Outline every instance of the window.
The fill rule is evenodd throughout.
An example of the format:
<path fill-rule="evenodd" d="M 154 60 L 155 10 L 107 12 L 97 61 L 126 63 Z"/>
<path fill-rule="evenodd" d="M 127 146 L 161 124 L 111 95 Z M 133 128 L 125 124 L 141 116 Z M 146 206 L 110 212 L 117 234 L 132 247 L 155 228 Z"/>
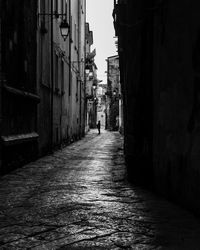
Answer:
<path fill-rule="evenodd" d="M 74 23 L 74 46 L 75 50 L 79 51 L 78 50 L 78 28 L 76 23 Z"/>
<path fill-rule="evenodd" d="M 55 79 L 54 77 L 55 83 L 55 91 L 58 91 L 58 57 L 55 53 L 55 77 L 54 75 Z"/>
<path fill-rule="evenodd" d="M 40 11 L 41 13 L 45 13 L 45 1 L 41 1 L 40 4 L 41 10 Z M 43 17 L 44 17 L 44 16 L 43 15 Z"/>
<path fill-rule="evenodd" d="M 71 88 L 72 76 L 72 72 L 70 70 L 69 75 L 69 79 L 70 77 L 69 82 L 69 93 L 68 93 L 70 97 L 71 95 Z"/>
<path fill-rule="evenodd" d="M 68 8 L 68 4 L 66 0 L 65 5 L 65 9 L 66 19 L 67 21 L 67 16 Z"/>
<path fill-rule="evenodd" d="M 78 76 L 76 79 L 76 102 L 78 102 Z"/>
<path fill-rule="evenodd" d="M 61 94 L 64 94 L 64 63 L 62 59 L 61 62 Z"/>
<path fill-rule="evenodd" d="M 55 13 L 58 13 L 58 0 L 54 0 L 54 7 Z"/>
<path fill-rule="evenodd" d="M 76 29 L 76 47 L 78 51 L 78 35 L 79 37 L 78 30 L 78 26 Z"/>
<path fill-rule="evenodd" d="M 64 2 L 65 1 L 61 0 L 61 14 L 64 14 Z M 63 15 L 62 18 L 63 20 Z"/>
<path fill-rule="evenodd" d="M 76 31 L 77 33 L 76 28 L 76 24 L 74 24 L 74 46 L 76 47 L 77 40 L 77 36 Z"/>

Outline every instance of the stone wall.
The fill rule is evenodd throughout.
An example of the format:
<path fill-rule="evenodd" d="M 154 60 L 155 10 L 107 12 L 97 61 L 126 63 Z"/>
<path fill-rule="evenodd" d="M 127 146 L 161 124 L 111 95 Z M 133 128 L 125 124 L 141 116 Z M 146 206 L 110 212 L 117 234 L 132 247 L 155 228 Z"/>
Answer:
<path fill-rule="evenodd" d="M 190 1 L 169 1 L 163 4 L 162 8 L 155 17 L 154 58 L 155 65 L 153 78 L 154 98 L 154 163 L 155 177 L 157 189 L 187 205 L 199 210 L 200 206 L 200 202 L 198 198 L 200 194 L 200 122 L 200 31 L 200 19 L 199 21 L 200 6 L 199 2 L 194 0 Z"/>
<path fill-rule="evenodd" d="M 39 96 L 37 96 L 36 71 L 36 40 L 37 10 L 37 2 L 33 0 L 25 1 L 21 0 L 20 3 L 12 0 L 6 0 L 1 2 L 1 33 L 0 35 L 2 50 L 1 60 L 2 64 L 1 75 L 4 75 L 4 79 L 1 83 L 0 99 L 1 101 L 1 109 L 0 113 L 2 118 L 0 134 L 1 138 L 1 147 L 3 166 L 0 170 L 0 172 L 6 172 L 11 169 L 33 159 L 37 156 L 37 138 L 38 138 L 36 125 L 37 115 L 37 105 L 39 101 Z"/>
<path fill-rule="evenodd" d="M 137 180 L 139 175 L 144 184 L 148 182 L 152 185 L 152 151 L 153 111 L 152 90 L 153 86 L 152 81 L 152 71 L 153 61 L 152 57 L 153 49 L 153 38 L 152 34 L 153 22 L 152 12 L 147 14 L 146 10 L 143 8 L 144 4 L 149 8 L 151 8 L 151 2 L 139 1 L 135 2 L 131 1 L 118 1 L 115 12 L 117 17 L 115 21 L 116 32 L 119 38 L 118 47 L 120 59 L 120 72 L 123 98 L 124 118 L 125 155 L 128 168 L 129 177 Z"/>
<path fill-rule="evenodd" d="M 124 100 L 125 155 L 130 179 L 155 187 L 157 191 L 183 204 L 199 214 L 200 203 L 199 199 L 200 193 L 200 97 L 200 21 L 199 17 L 200 9 L 200 1 L 194 0 L 142 1 L 122 1 L 118 0 L 113 14 L 116 32 L 119 39 L 119 48 L 122 89 Z"/>

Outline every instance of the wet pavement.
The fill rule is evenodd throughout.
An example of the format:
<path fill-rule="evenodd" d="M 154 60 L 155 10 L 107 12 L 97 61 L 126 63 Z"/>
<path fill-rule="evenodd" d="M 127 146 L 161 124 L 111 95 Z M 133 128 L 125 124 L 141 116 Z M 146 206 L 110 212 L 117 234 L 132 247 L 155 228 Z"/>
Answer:
<path fill-rule="evenodd" d="M 125 179 L 126 174 L 125 170 L 122 147 L 122 138 L 118 133 L 104 132 L 99 136 L 95 131 L 91 131 L 84 139 L 68 146 L 50 156 L 45 157 L 5 176 L 0 178 L 0 249 L 39 249 L 103 249 L 177 249 L 200 250 L 200 222 L 187 212 L 159 197 L 137 186 L 129 184 Z"/>

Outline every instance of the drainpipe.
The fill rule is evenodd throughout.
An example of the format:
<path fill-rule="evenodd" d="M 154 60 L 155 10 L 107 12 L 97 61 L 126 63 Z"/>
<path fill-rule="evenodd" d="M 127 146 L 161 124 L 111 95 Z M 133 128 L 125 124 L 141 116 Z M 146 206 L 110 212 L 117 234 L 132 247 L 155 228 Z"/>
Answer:
<path fill-rule="evenodd" d="M 69 96 L 71 97 L 72 86 L 71 81 L 72 80 L 71 77 L 71 0 L 69 0 L 69 25 L 70 29 L 69 38 Z M 70 122 L 68 128 L 69 128 L 69 132 L 68 136 L 70 137 L 71 140 L 71 122 Z M 72 107 L 70 101 L 69 103 L 69 108 L 70 118 L 72 118 L 71 115 L 71 109 Z M 71 101 L 70 99 L 73 99 L 71 98 L 68 99 Z"/>
<path fill-rule="evenodd" d="M 86 75 L 85 68 L 86 52 L 86 34 L 85 30 L 86 24 L 86 13 L 84 15 L 84 63 L 83 67 L 84 73 L 83 71 L 84 78 L 84 82 L 83 91 L 84 91 L 83 95 L 84 111 L 83 110 L 84 114 L 83 129 L 83 136 L 85 136 L 85 132 L 87 124 L 87 108 L 86 91 Z M 86 4 L 86 0 L 84 2 L 84 12 L 86 12 Z"/>
<path fill-rule="evenodd" d="M 0 2 L 0 136 L 1 138 L 2 124 L 2 87 L 3 83 L 2 68 L 2 18 L 1 20 L 2 16 L 2 12 L 1 14 L 2 10 L 2 2 Z M 0 171 L 1 173 L 2 161 L 2 149 L 1 140 L 0 142 Z"/>
<path fill-rule="evenodd" d="M 64 85 L 63 87 L 64 83 L 64 66 L 62 61 L 61 63 L 62 67 L 62 71 L 61 74 L 62 72 L 61 81 L 62 79 L 61 85 L 61 89 L 60 104 L 60 148 L 62 148 L 62 143 L 63 145 L 62 140 L 63 140 L 62 137 L 62 125 L 63 109 L 63 91 Z"/>
<path fill-rule="evenodd" d="M 54 54 L 53 35 L 53 0 L 51 0 L 51 68 L 50 66 L 51 74 L 51 89 L 50 87 L 51 92 L 50 101 L 51 99 L 50 103 L 51 107 L 51 150 L 53 153 L 53 133 L 54 135 L 53 131 L 54 127 L 53 128 L 54 118 L 54 114 L 53 116 L 54 108 L 54 69 L 53 65 L 54 67 L 54 62 L 53 58 Z"/>
<path fill-rule="evenodd" d="M 78 2 L 78 65 L 79 79 L 79 83 L 80 87 L 79 92 L 79 135 L 81 138 L 82 134 L 82 104 L 82 94 L 81 96 L 82 90 L 82 75 L 80 64 L 81 66 L 81 37 L 82 33 L 81 26 L 81 13 L 80 8 L 81 10 L 81 5 L 80 0 Z"/>

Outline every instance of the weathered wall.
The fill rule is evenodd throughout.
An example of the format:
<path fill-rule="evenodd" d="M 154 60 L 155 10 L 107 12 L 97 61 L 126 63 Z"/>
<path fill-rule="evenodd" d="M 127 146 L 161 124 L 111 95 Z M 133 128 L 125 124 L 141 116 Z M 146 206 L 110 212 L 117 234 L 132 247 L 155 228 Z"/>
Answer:
<path fill-rule="evenodd" d="M 37 117 L 37 105 L 39 98 L 37 95 L 36 72 L 36 46 L 37 2 L 33 0 L 16 2 L 17 1 L 7 0 L 2 2 L 1 10 L 2 26 L 1 38 L 2 46 L 2 70 L 4 77 L 4 82 L 1 82 L 2 92 L 1 98 L 2 108 L 2 116 L 1 137 L 3 161 L 3 167 L 1 170 L 4 172 L 32 159 L 37 156 L 37 129 L 36 125 Z"/>
<path fill-rule="evenodd" d="M 190 1 L 186 0 L 180 1 L 165 1 L 162 7 L 155 17 L 155 39 L 154 58 L 155 62 L 154 81 L 154 107 L 155 111 L 154 124 L 154 165 L 156 185 L 159 190 L 168 195 L 194 208 L 198 211 L 200 207 L 199 195 L 200 195 L 200 137 L 199 131 L 200 107 L 200 22 L 199 18 L 200 8 L 199 1 Z"/>
<path fill-rule="evenodd" d="M 31 160 L 38 156 L 38 148 L 40 156 L 55 148 L 74 139 L 79 139 L 84 133 L 85 120 L 84 117 L 85 88 L 84 84 L 85 28 L 85 0 L 52 1 L 46 0 L 21 0 L 17 2 L 12 0 L 0 1 L 0 27 L 2 27 L 0 34 L 1 47 L 0 54 L 2 68 L 0 68 L 0 79 L 5 75 L 5 82 L 1 81 L 0 92 L 0 126 L 1 145 L 0 146 L 0 160 L 3 154 L 4 169 L 0 168 L 0 172 Z M 70 34 L 65 41 L 60 33 L 60 23 L 66 17 L 67 22 L 71 24 Z M 56 15 L 56 10 L 58 14 L 65 14 L 67 16 Z M 51 11 L 53 15 L 53 19 L 51 20 Z"/>
<path fill-rule="evenodd" d="M 139 175 L 142 181 L 152 183 L 152 177 L 151 179 L 152 169 L 152 126 L 153 122 L 152 113 L 152 61 L 152 51 L 153 45 L 152 38 L 152 14 L 144 8 L 151 8 L 152 4 L 151 1 L 146 1 L 118 1 L 114 14 L 116 31 L 119 38 L 118 42 L 119 46 L 118 50 L 120 58 L 120 71 L 123 100 L 124 122 L 125 156 L 128 167 L 129 177 L 136 179 Z"/>
<path fill-rule="evenodd" d="M 2 9 L 2 1 L 0 1 L 0 130 L 1 132 L 2 122 L 2 85 L 3 80 L 2 63 L 2 14 L 3 16 Z M 0 143 L 0 170 L 2 166 L 2 146 Z"/>
<path fill-rule="evenodd" d="M 51 28 L 51 17 L 40 15 L 38 31 L 38 82 L 40 91 L 41 99 L 39 110 L 39 116 L 38 123 L 39 131 L 40 151 L 42 155 L 50 149 L 55 148 L 74 140 L 80 138 L 83 134 L 85 124 L 84 115 L 84 77 L 85 35 L 85 1 L 81 0 L 69 1 L 62 0 L 57 2 L 53 0 L 53 10 L 54 16 Z M 69 24 L 70 28 L 68 37 L 64 40 L 60 32 L 60 24 L 65 17 Z M 40 13 L 51 13 L 51 6 L 48 0 L 44 1 L 40 1 Z M 46 32 L 41 33 L 41 28 L 44 23 L 45 25 Z M 51 38 L 52 27 L 53 29 L 53 41 L 52 43 Z M 66 16 L 58 15 L 60 14 L 66 14 Z"/>
<path fill-rule="evenodd" d="M 85 94 L 84 96 L 85 88 L 84 84 L 85 78 L 84 72 L 85 66 L 84 62 L 85 60 L 85 18 L 86 12 L 85 7 L 85 0 L 78 0 L 74 1 L 71 1 L 71 59 L 72 63 L 71 72 L 71 99 L 70 114 L 71 118 L 69 126 L 69 129 L 72 139 L 78 139 L 84 135 L 85 117 L 85 108 L 84 104 L 85 100 Z"/>
<path fill-rule="evenodd" d="M 119 126 L 118 121 L 117 121 L 119 118 L 119 90 L 120 86 L 119 82 L 120 78 L 119 69 L 119 59 L 118 55 L 114 55 L 116 56 L 111 56 L 107 58 L 107 129 L 112 130 L 118 130 Z"/>
<path fill-rule="evenodd" d="M 42 13 L 51 13 L 51 6 L 49 0 L 38 0 L 38 12 L 39 16 L 38 20 L 37 46 L 37 81 L 38 91 L 40 95 L 40 102 L 38 106 L 38 122 L 39 144 L 39 151 L 40 155 L 44 155 L 51 150 L 51 93 L 51 43 L 51 21 L 50 16 L 45 15 L 39 15 Z"/>
<path fill-rule="evenodd" d="M 199 199 L 200 193 L 200 123 L 200 48 L 200 21 L 199 17 L 200 9 L 199 1 L 195 0 L 138 1 L 119 1 L 114 14 L 116 31 L 119 38 L 119 47 L 121 78 L 124 101 L 125 153 L 129 176 L 133 179 L 154 185 L 159 192 L 183 204 L 199 214 L 200 203 Z"/>

